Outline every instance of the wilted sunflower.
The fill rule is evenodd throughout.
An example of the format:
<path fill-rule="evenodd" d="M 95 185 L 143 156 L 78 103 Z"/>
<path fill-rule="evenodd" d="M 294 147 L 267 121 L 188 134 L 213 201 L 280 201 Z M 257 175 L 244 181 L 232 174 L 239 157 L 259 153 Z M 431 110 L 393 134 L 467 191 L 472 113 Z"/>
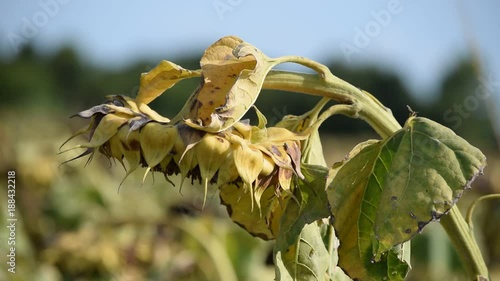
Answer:
<path fill-rule="evenodd" d="M 300 164 L 303 159 L 309 164 L 325 164 L 309 162 L 308 157 L 316 155 L 318 150 L 322 155 L 317 128 L 324 118 L 318 118 L 318 113 L 329 99 L 324 99 L 311 111 L 302 116 L 287 116 L 274 127 L 266 127 L 266 118 L 253 105 L 259 94 L 267 74 L 272 67 L 287 60 L 270 59 L 254 47 L 233 36 L 227 36 L 208 47 L 200 61 L 201 70 L 188 70 L 168 61 L 163 61 L 149 72 L 141 75 L 139 92 L 136 99 L 118 95 L 108 97 L 104 104 L 95 106 L 75 115 L 90 120 L 89 125 L 76 132 L 68 141 L 79 135 L 88 134 L 88 141 L 70 149 L 85 148 L 85 152 L 69 161 L 88 155 L 93 156 L 96 151 L 119 161 L 127 170 L 126 177 L 140 166 L 147 168 L 144 177 L 151 171 L 163 173 L 168 181 L 170 175 L 181 174 L 181 185 L 186 178 L 203 183 L 205 190 L 205 204 L 208 184 L 214 184 L 219 189 L 221 200 L 233 220 L 253 235 L 266 239 L 273 239 L 278 232 L 280 217 L 289 199 L 296 199 L 293 194 L 294 179 L 303 179 Z M 200 84 L 177 115 L 171 120 L 162 116 L 146 105 L 181 80 L 199 76 Z M 259 121 L 257 127 L 240 120 L 252 106 L 256 110 Z M 301 160 L 301 142 L 306 156 Z M 322 160 L 322 156 L 313 161 Z"/>
<path fill-rule="evenodd" d="M 300 160 L 301 156 L 300 143 L 305 137 L 281 127 L 265 127 L 265 118 L 258 112 L 260 121 L 258 126 L 252 126 L 245 122 L 237 122 L 231 127 L 221 132 L 211 133 L 192 128 L 181 121 L 174 124 L 167 118 L 161 116 L 145 104 L 138 105 L 134 99 L 117 95 L 108 97 L 104 103 L 74 115 L 83 118 L 90 119 L 89 125 L 76 132 L 68 141 L 81 134 L 88 134 L 88 141 L 69 149 L 82 148 L 86 149 L 83 153 L 69 161 L 88 155 L 93 156 L 97 150 L 107 157 L 116 159 L 125 167 L 124 159 L 127 163 L 127 176 L 140 166 L 147 168 L 144 177 L 150 171 L 162 172 L 168 181 L 169 176 L 180 173 L 183 181 L 187 177 L 193 181 L 197 180 L 205 186 L 205 198 L 209 182 L 219 187 L 222 203 L 226 205 L 233 220 L 255 235 L 267 239 L 273 238 L 277 232 L 278 222 L 273 220 L 274 214 L 283 202 L 291 196 L 292 176 L 303 177 L 300 170 Z M 262 216 L 263 220 L 246 225 L 248 221 L 245 216 Z M 254 202 L 257 207 L 254 211 Z"/>

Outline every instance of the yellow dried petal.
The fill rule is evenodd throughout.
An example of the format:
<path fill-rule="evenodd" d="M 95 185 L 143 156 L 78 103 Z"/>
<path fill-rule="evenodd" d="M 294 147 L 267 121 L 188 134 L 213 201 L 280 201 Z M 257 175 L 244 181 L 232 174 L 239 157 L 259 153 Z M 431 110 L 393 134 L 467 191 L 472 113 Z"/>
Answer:
<path fill-rule="evenodd" d="M 280 167 L 286 169 L 293 170 L 292 163 L 291 159 L 282 145 L 271 143 L 266 142 L 266 143 L 253 144 L 256 148 L 257 147 L 264 153 L 273 159 L 274 163 Z"/>
<path fill-rule="evenodd" d="M 166 125 L 155 122 L 148 122 L 140 131 L 140 135 L 139 139 L 144 158 L 149 167 L 153 167 L 159 164 L 166 156 L 170 151 L 174 145 L 177 137 L 178 137 L 176 128 L 171 126 Z"/>
<path fill-rule="evenodd" d="M 290 190 L 291 183 L 293 174 L 293 171 L 287 169 L 283 169 L 281 168 L 278 173 L 279 181 L 281 188 L 286 191 Z"/>
<path fill-rule="evenodd" d="M 267 142 L 281 143 L 286 141 L 295 140 L 303 140 L 307 138 L 307 135 L 299 135 L 284 128 L 278 127 L 269 127 L 271 128 L 267 128 Z"/>
<path fill-rule="evenodd" d="M 109 150 L 110 156 L 116 159 L 123 165 L 123 161 L 122 160 L 124 156 L 121 150 L 120 145 L 120 141 L 118 136 L 116 135 L 114 135 L 114 136 L 110 138 L 108 142 L 109 146 Z"/>
<path fill-rule="evenodd" d="M 182 190 L 183 184 L 186 177 L 191 170 L 196 167 L 197 163 L 196 155 L 195 154 L 193 148 L 192 150 L 192 145 L 186 147 L 182 142 L 181 146 L 179 143 L 180 138 L 177 138 L 176 145 L 175 143 L 174 148 L 177 147 L 181 147 L 183 146 L 185 149 L 180 154 L 176 154 L 173 156 L 180 170 L 181 174 L 181 181 L 179 189 L 179 192 L 183 191 Z M 174 150 L 178 151 L 177 148 Z"/>
<path fill-rule="evenodd" d="M 237 145 L 237 146 L 234 150 L 234 161 L 239 174 L 243 181 L 248 184 L 252 184 L 257 178 L 262 170 L 263 166 L 263 156 L 261 151 L 257 149 L 246 146 Z"/>
<path fill-rule="evenodd" d="M 231 150 L 226 157 L 218 172 L 217 183 L 218 188 L 224 184 L 232 182 L 236 180 L 239 176 L 239 174 L 234 161 L 234 154 Z"/>
<path fill-rule="evenodd" d="M 114 114 L 121 117 L 128 118 L 134 117 L 138 115 L 138 113 L 133 111 L 129 108 L 127 107 L 119 106 L 112 104 L 106 104 L 105 107 L 107 108 Z"/>
<path fill-rule="evenodd" d="M 275 163 L 272 158 L 265 154 L 263 154 L 263 166 L 261 171 L 259 175 L 262 176 L 267 176 L 271 174 L 274 171 L 275 167 Z"/>
<path fill-rule="evenodd" d="M 121 152 L 124 156 L 127 161 L 128 165 L 128 169 L 126 174 L 124 178 L 120 184 L 121 185 L 128 176 L 135 170 L 139 167 L 141 157 L 140 152 L 139 131 L 129 131 L 129 126 L 123 126 L 118 130 L 117 136 L 119 140 L 119 145 Z"/>
<path fill-rule="evenodd" d="M 229 153 L 230 143 L 229 141 L 220 136 L 212 134 L 206 134 L 202 139 L 194 148 L 201 176 L 204 183 L 204 193 L 203 208 L 205 205 L 208 189 L 208 184 L 209 182 L 224 162 L 228 153 Z"/>
<path fill-rule="evenodd" d="M 170 162 L 173 158 L 171 154 L 172 153 L 169 153 L 161 160 L 159 164 L 161 168 L 161 169 L 166 175 L 167 171 L 167 168 Z"/>
<path fill-rule="evenodd" d="M 210 180 L 220 168 L 224 162 L 229 151 L 231 145 L 229 141 L 220 136 L 211 134 L 206 134 L 203 138 L 195 147 L 195 153 L 197 157 L 199 167 L 202 178 Z"/>
<path fill-rule="evenodd" d="M 167 118 L 162 116 L 145 104 L 143 103 L 138 103 L 137 105 L 139 109 L 140 112 L 146 115 L 151 119 L 157 122 L 164 123 L 166 124 L 170 122 L 170 119 Z"/>
<path fill-rule="evenodd" d="M 126 118 L 120 117 L 113 114 L 106 114 L 99 123 L 92 135 L 91 140 L 87 143 L 80 145 L 80 147 L 91 148 L 100 146 L 106 142 L 114 135 L 117 133 L 119 127 L 123 125 L 127 120 Z"/>
<path fill-rule="evenodd" d="M 268 121 L 264 114 L 259 110 L 258 109 L 254 104 L 253 107 L 256 113 L 258 119 L 258 123 L 257 127 L 260 129 L 265 129 Z"/>
<path fill-rule="evenodd" d="M 252 209 L 253 211 L 254 192 L 252 184 L 257 178 L 262 170 L 263 166 L 263 156 L 261 151 L 255 148 L 250 147 L 242 140 L 234 149 L 234 161 L 239 174 L 244 184 L 244 189 L 249 189 L 252 200 Z"/>
<path fill-rule="evenodd" d="M 246 140 L 250 140 L 252 136 L 252 126 L 242 122 L 238 122 L 233 125 L 233 131 L 234 133 L 238 133 L 242 138 Z"/>
<path fill-rule="evenodd" d="M 75 132 L 75 133 L 62 143 L 59 149 L 61 153 L 68 152 L 66 151 L 71 150 L 75 149 L 75 147 L 62 151 L 61 150 L 69 141 L 78 136 L 84 134 L 89 133 L 93 125 L 94 119 L 92 119 L 88 126 L 81 128 Z"/>

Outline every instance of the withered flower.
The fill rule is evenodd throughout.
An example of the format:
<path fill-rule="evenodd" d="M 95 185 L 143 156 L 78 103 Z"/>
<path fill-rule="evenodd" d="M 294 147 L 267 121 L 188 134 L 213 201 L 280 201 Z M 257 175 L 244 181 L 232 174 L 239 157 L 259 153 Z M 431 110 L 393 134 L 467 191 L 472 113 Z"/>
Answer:
<path fill-rule="evenodd" d="M 187 178 L 198 181 L 204 185 L 206 197 L 208 183 L 214 184 L 219 188 L 222 203 L 226 205 L 233 220 L 246 228 L 253 228 L 254 234 L 266 239 L 272 239 L 270 207 L 274 211 L 279 205 L 279 201 L 289 197 L 293 174 L 302 178 L 300 170 L 300 143 L 305 137 L 281 127 L 272 127 L 266 128 L 263 122 L 257 126 L 252 126 L 244 122 L 238 122 L 224 131 L 212 133 L 193 128 L 182 122 L 173 123 L 168 119 L 163 117 L 144 104 L 138 106 L 134 99 L 124 96 L 109 96 L 105 103 L 81 112 L 75 115 L 90 120 L 89 125 L 76 132 L 69 140 L 81 134 L 88 134 L 88 141 L 69 149 L 86 148 L 83 153 L 70 161 L 86 155 L 92 155 L 97 151 L 109 158 L 117 159 L 124 166 L 127 161 L 127 176 L 139 167 L 146 167 L 145 177 L 149 171 L 162 172 L 168 181 L 169 176 L 180 173 L 183 180 Z M 237 219 L 254 212 L 268 218 L 258 227 L 244 225 L 247 219 Z M 269 202 L 271 197 L 277 197 L 275 203 Z M 236 214 L 233 209 L 239 209 Z M 260 119 L 264 117 L 259 113 Z M 253 210 L 256 203 L 257 209 Z"/>
<path fill-rule="evenodd" d="M 183 182 L 186 178 L 202 183 L 205 190 L 204 205 L 206 200 L 208 184 L 213 184 L 219 189 L 221 200 L 233 220 L 253 235 L 272 240 L 278 232 L 280 216 L 288 201 L 293 198 L 294 178 L 304 178 L 301 172 L 301 142 L 305 151 L 310 154 L 311 147 L 321 150 L 319 139 L 315 137 L 318 124 L 311 126 L 322 107 L 326 104 L 325 100 L 319 103 L 315 110 L 301 117 L 286 118 L 274 127 L 266 127 L 267 120 L 253 105 L 259 94 L 267 74 L 274 66 L 287 60 L 269 58 L 254 47 L 236 37 L 229 36 L 221 39 L 208 48 L 202 58 L 200 70 L 187 70 L 169 61 L 163 61 L 148 73 L 142 74 L 139 92 L 136 98 L 117 95 L 108 97 L 105 103 L 81 112 L 75 115 L 90 120 L 88 126 L 76 132 L 68 141 L 79 135 L 88 134 L 88 141 L 69 149 L 84 148 L 84 152 L 70 161 L 86 155 L 92 157 L 97 150 L 108 157 L 119 161 L 127 170 L 126 177 L 140 166 L 147 168 L 144 177 L 151 171 L 163 173 L 170 183 L 169 176 L 180 173 Z M 155 112 L 148 104 L 180 80 L 200 76 L 200 84 L 177 115 L 171 120 Z M 256 110 L 259 122 L 256 127 L 240 119 L 252 106 Z M 309 130 L 304 130 L 304 126 L 310 126 Z M 308 124 L 303 123 L 307 118 Z"/>

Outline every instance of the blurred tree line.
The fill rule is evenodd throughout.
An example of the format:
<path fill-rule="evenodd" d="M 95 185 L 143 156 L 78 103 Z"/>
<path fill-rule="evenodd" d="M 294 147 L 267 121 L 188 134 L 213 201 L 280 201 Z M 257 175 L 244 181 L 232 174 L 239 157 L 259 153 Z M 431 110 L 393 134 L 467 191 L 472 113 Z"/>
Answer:
<path fill-rule="evenodd" d="M 105 96 L 111 94 L 121 94 L 134 97 L 137 93 L 140 74 L 149 71 L 162 59 L 168 59 L 188 69 L 198 69 L 200 53 L 191 56 L 160 58 L 154 61 L 141 61 L 120 70 L 105 69 L 85 64 L 72 47 L 64 47 L 50 56 L 42 56 L 30 45 L 24 47 L 16 58 L 7 62 L 0 60 L 0 84 L 1 110 L 44 110 L 69 115 L 102 102 Z M 482 85 L 474 71 L 474 65 L 469 58 L 459 58 L 456 63 L 443 78 L 439 92 L 433 94 L 431 102 L 418 98 L 417 94 L 412 95 L 396 72 L 373 66 L 354 67 L 336 62 L 327 63 L 334 74 L 356 86 L 371 93 L 392 111 L 402 125 L 410 113 L 407 104 L 421 116 L 428 117 L 453 129 L 460 135 L 483 149 L 491 149 L 495 147 L 495 138 L 485 104 L 494 100 L 490 95 L 477 93 L 477 89 L 489 90 Z M 258 101 L 257 106 L 268 118 L 272 124 L 287 114 L 301 114 L 310 109 L 319 98 L 292 93 L 283 93 L 264 91 Z M 197 86 L 198 80 L 192 79 L 181 82 L 161 97 L 153 102 L 152 107 L 162 115 L 172 117 L 178 112 L 188 97 Z M 321 127 L 325 131 L 348 134 L 371 130 L 365 123 L 338 115 Z M 287 103 L 282 103 L 285 96 Z"/>

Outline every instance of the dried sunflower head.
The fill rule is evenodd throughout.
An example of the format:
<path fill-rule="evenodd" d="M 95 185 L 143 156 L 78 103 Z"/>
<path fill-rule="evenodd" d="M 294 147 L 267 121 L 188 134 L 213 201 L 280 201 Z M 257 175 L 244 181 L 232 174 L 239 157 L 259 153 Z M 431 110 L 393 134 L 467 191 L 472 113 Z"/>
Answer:
<path fill-rule="evenodd" d="M 163 173 L 168 181 L 172 174 L 181 174 L 181 185 L 186 178 L 202 183 L 205 190 L 205 204 L 208 184 L 215 184 L 219 189 L 222 203 L 226 205 L 231 218 L 253 235 L 266 239 L 273 239 L 278 231 L 280 217 L 289 200 L 294 199 L 293 190 L 295 185 L 294 178 L 304 178 L 301 172 L 301 159 L 310 164 L 318 164 L 301 157 L 303 151 L 308 155 L 321 150 L 315 123 L 319 111 L 327 102 L 320 102 L 314 110 L 302 116 L 289 116 L 274 127 L 266 127 L 266 118 L 257 110 L 259 123 L 255 127 L 240 119 L 252 107 L 260 92 L 267 74 L 274 66 L 287 60 L 269 58 L 256 48 L 234 36 L 228 36 L 217 41 L 208 48 L 200 61 L 201 70 L 187 70 L 171 62 L 163 61 L 149 72 L 141 75 L 139 93 L 135 99 L 119 95 L 109 96 L 105 102 L 74 115 L 91 120 L 88 125 L 75 133 L 68 141 L 76 136 L 84 134 L 88 135 L 88 141 L 69 149 L 84 148 L 84 152 L 70 161 L 87 155 L 91 158 L 97 150 L 109 158 L 117 159 L 127 170 L 126 177 L 140 166 L 146 167 L 145 177 L 150 171 Z M 177 115 L 171 120 L 162 116 L 150 108 L 148 104 L 180 80 L 200 76 L 200 84 Z"/>
<path fill-rule="evenodd" d="M 88 126 L 77 131 L 68 141 L 76 136 L 84 134 L 88 135 L 88 141 L 68 149 L 85 148 L 84 152 L 70 161 L 86 155 L 92 156 L 97 151 L 109 158 L 117 159 L 127 170 L 126 177 L 140 166 L 146 167 L 145 177 L 149 171 L 162 172 L 167 179 L 171 175 L 180 173 L 183 180 L 187 178 L 202 183 L 205 188 L 205 199 L 208 184 L 214 184 L 219 188 L 222 203 L 226 205 L 233 220 L 251 230 L 253 234 L 266 239 L 274 238 L 271 229 L 271 209 L 274 216 L 282 201 L 290 197 L 293 176 L 303 177 L 300 170 L 300 160 L 301 156 L 300 143 L 305 137 L 280 127 L 266 127 L 263 115 L 259 114 L 261 122 L 258 126 L 252 126 L 245 122 L 238 122 L 233 126 L 221 132 L 212 133 L 193 128 L 182 122 L 173 123 L 167 118 L 161 116 L 145 104 L 137 104 L 135 100 L 124 96 L 116 95 L 107 97 L 106 102 L 74 115 L 90 120 Z M 248 216 L 263 215 L 266 219 L 262 225 L 254 226 L 244 226 Z"/>

